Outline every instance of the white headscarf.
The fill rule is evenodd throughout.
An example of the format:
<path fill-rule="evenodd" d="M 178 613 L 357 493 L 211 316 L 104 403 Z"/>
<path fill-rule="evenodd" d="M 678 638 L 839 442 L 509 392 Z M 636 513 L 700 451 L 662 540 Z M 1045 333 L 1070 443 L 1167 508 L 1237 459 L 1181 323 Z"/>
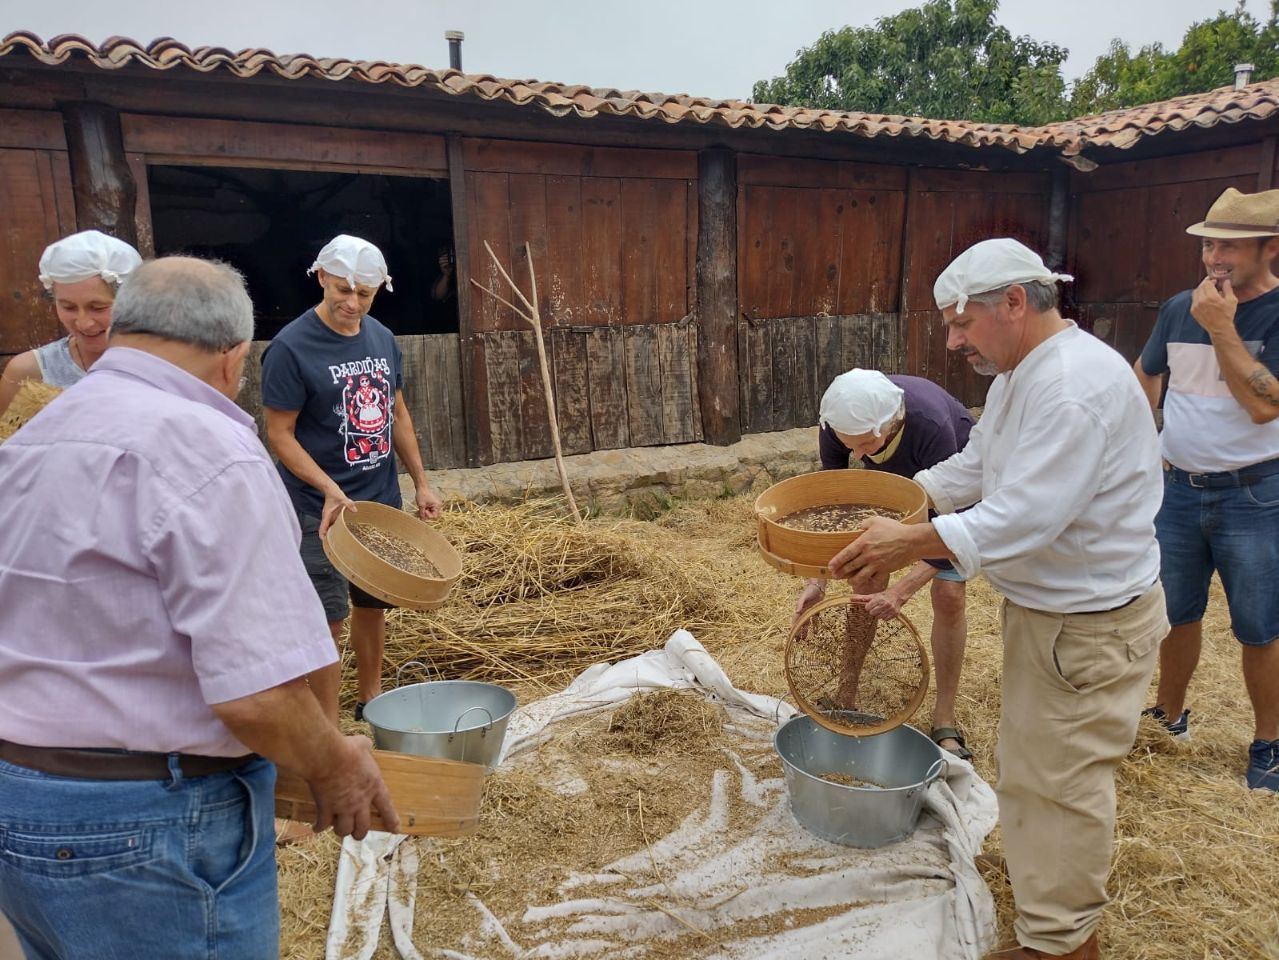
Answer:
<path fill-rule="evenodd" d="M 75 283 L 97 276 L 116 286 L 142 263 L 142 259 L 132 245 L 96 230 L 88 230 L 68 236 L 46 247 L 39 261 L 39 279 L 47 291 L 52 291 L 54 283 Z"/>
<path fill-rule="evenodd" d="M 387 291 L 393 290 L 385 259 L 377 246 L 363 239 L 348 235 L 338 235 L 323 248 L 308 271 L 308 275 L 319 269 L 324 270 L 326 274 L 343 278 L 352 286 L 359 285 L 376 288 L 385 283 Z"/>
<path fill-rule="evenodd" d="M 820 406 L 820 422 L 843 434 L 856 435 L 871 433 L 877 437 L 881 436 L 883 429 L 891 423 L 902 410 L 904 391 L 879 372 L 860 369 L 853 369 L 836 377 L 824 393 Z"/>
<path fill-rule="evenodd" d="M 1037 254 L 1016 240 L 1007 237 L 982 241 L 970 247 L 953 260 L 937 279 L 934 286 L 934 297 L 939 310 L 955 304 L 957 313 L 962 314 L 970 297 L 1018 283 L 1068 281 L 1073 279 L 1072 275 L 1055 273 L 1049 270 Z"/>

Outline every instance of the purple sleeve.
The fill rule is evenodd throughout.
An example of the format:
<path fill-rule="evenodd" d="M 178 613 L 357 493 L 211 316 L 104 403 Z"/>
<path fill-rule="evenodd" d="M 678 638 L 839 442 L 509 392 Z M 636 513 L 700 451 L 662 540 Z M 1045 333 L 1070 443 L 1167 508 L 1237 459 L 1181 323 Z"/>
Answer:
<path fill-rule="evenodd" d="M 954 425 L 950 423 L 942 424 L 929 423 L 927 431 L 920 440 L 915 452 L 922 469 L 930 468 L 954 455 L 963 447 L 956 435 Z"/>
<path fill-rule="evenodd" d="M 835 435 L 833 430 L 827 426 L 822 426 L 819 431 L 819 452 L 822 470 L 845 469 L 849 467 L 851 452 Z"/>

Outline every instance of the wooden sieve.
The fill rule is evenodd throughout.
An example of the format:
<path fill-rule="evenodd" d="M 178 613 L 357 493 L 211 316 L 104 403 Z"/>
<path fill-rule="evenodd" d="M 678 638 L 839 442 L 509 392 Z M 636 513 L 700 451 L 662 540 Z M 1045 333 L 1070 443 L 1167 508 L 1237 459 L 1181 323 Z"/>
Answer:
<path fill-rule="evenodd" d="M 840 734 L 863 736 L 883 733 L 908 721 L 922 704 L 928 688 L 930 668 L 926 650 L 916 629 L 904 615 L 881 621 L 866 612 L 864 602 L 846 597 L 825 600 L 808 609 L 793 626 L 785 648 L 785 675 L 794 704 L 821 726 Z"/>

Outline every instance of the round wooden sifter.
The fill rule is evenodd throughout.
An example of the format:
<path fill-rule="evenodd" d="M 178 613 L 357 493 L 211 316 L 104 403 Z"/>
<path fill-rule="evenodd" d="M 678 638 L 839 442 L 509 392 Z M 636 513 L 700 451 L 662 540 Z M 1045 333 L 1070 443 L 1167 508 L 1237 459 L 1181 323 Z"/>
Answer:
<path fill-rule="evenodd" d="M 908 721 L 922 704 L 928 688 L 930 668 L 926 650 L 915 627 L 903 616 L 881 621 L 867 613 L 863 602 L 845 597 L 826 600 L 808 609 L 792 628 L 785 649 L 785 673 L 789 689 L 797 706 L 821 726 L 840 734 L 864 736 L 886 732 Z"/>

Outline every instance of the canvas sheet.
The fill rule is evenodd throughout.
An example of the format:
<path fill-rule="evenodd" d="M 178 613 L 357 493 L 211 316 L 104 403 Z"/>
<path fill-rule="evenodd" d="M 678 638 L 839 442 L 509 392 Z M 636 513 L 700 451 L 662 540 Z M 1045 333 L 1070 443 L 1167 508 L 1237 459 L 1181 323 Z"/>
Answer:
<path fill-rule="evenodd" d="M 738 690 L 690 633 L 676 630 L 664 647 L 616 664 L 591 666 L 563 691 L 518 709 L 511 719 L 500 764 L 521 764 L 556 734 L 557 723 L 614 708 L 636 693 L 668 688 L 693 690 L 727 707 L 723 768 L 715 771 L 710 792 L 675 829 L 646 848 L 590 874 L 569 874 L 553 902 L 528 902 L 517 937 L 471 892 L 465 906 L 476 912 L 478 932 L 462 951 L 412 941 L 417 863 L 433 841 L 372 833 L 362 841 L 345 840 L 326 952 L 327 960 L 368 960 L 376 949 L 384 915 L 388 913 L 397 952 L 407 960 L 430 957 L 470 960 L 497 958 L 640 958 L 679 938 L 684 953 L 713 960 L 854 958 L 868 960 L 928 957 L 940 960 L 980 960 L 994 943 L 994 902 L 973 861 L 998 817 L 994 792 L 966 762 L 951 758 L 947 775 L 927 789 L 920 826 L 909 839 L 875 851 L 830 844 L 807 832 L 792 818 L 783 777 L 758 778 L 756 758 L 772 751 L 772 733 L 796 711 L 782 700 Z M 563 790 L 581 789 L 584 782 L 565 770 Z"/>

